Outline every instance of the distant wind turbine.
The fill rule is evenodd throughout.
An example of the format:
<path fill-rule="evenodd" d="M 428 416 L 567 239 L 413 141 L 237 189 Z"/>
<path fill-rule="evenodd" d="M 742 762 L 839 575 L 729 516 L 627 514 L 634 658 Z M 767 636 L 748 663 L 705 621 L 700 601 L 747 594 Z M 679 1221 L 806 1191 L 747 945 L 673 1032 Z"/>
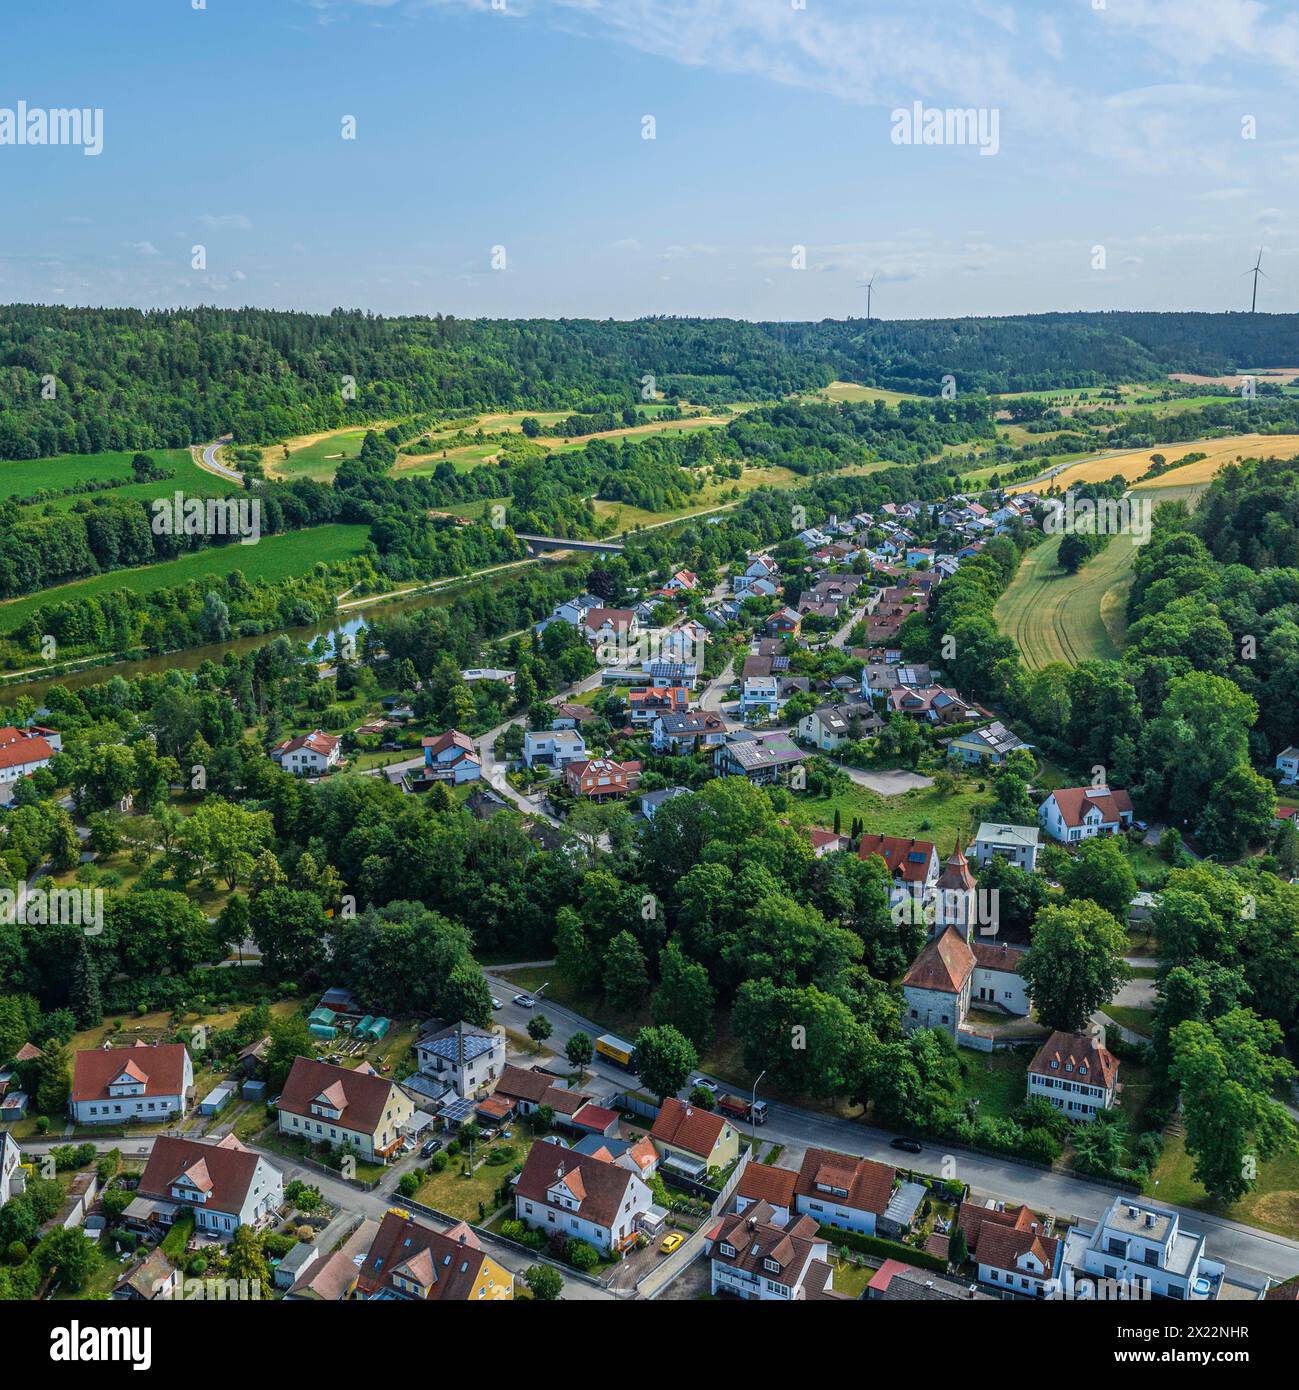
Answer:
<path fill-rule="evenodd" d="M 1264 248 L 1260 248 L 1255 267 L 1243 273 L 1253 276 L 1253 291 L 1251 307 L 1251 313 L 1256 313 L 1258 281 L 1259 277 L 1269 278 L 1261 269 L 1261 259 Z"/>
<path fill-rule="evenodd" d="M 867 291 L 867 319 L 869 323 L 872 319 L 872 295 L 874 279 L 877 278 L 878 271 L 869 281 L 860 283 L 857 288 L 865 288 Z"/>

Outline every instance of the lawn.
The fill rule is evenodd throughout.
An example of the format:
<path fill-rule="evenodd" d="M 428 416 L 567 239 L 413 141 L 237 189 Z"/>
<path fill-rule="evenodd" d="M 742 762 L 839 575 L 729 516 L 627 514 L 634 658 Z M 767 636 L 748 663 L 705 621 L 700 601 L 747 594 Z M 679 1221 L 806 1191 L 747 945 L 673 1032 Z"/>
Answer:
<path fill-rule="evenodd" d="M 133 478 L 131 463 L 135 451 L 106 451 L 92 454 L 62 454 L 39 459 L 0 461 L 0 498 L 29 496 L 43 490 L 58 491 L 91 481 L 124 480 Z M 76 494 L 55 503 L 62 507 L 79 500 L 130 495 L 153 497 L 178 487 L 207 495 L 215 495 L 239 489 L 236 484 L 226 482 L 198 468 L 188 449 L 155 449 L 138 451 L 148 454 L 160 468 L 174 470 L 173 479 L 141 483 L 94 493 Z"/>
<path fill-rule="evenodd" d="M 1009 1118 L 1023 1103 L 1026 1095 L 1026 1077 L 1031 1050 L 1005 1050 L 987 1054 L 964 1051 L 960 1053 L 963 1099 L 977 1099 L 980 1103 L 980 1113 L 994 1116 L 999 1119 Z"/>
<path fill-rule="evenodd" d="M 1212 1201 L 1193 1176 L 1194 1159 L 1186 1151 L 1183 1135 L 1171 1133 L 1166 1138 L 1162 1157 L 1148 1191 L 1158 1200 L 1213 1213 L 1291 1238 L 1299 1227 L 1299 1153 L 1286 1153 L 1260 1163 L 1255 1188 L 1235 1204 L 1226 1207 Z"/>
<path fill-rule="evenodd" d="M 852 1260 L 844 1262 L 835 1256 L 833 1260 L 833 1277 L 832 1286 L 835 1291 L 853 1299 L 861 1298 L 868 1284 L 877 1271 L 873 1266 L 858 1263 Z"/>
<path fill-rule="evenodd" d="M 1152 1036 L 1152 1011 L 1135 1007 L 1107 1004 L 1102 1011 L 1115 1022 L 1146 1039 Z"/>
<path fill-rule="evenodd" d="M 945 796 L 935 787 L 918 789 L 887 797 L 853 782 L 846 790 L 827 796 L 796 794 L 795 804 L 809 822 L 827 827 L 833 827 L 835 811 L 839 811 L 842 830 L 846 834 L 855 818 L 860 816 L 866 832 L 913 838 L 927 838 L 935 841 L 941 858 L 950 854 L 958 835 L 970 838 L 984 815 L 982 809 L 990 798 L 990 791 L 978 791 L 976 782 L 966 780 L 956 792 Z"/>
<path fill-rule="evenodd" d="M 497 1210 L 496 1192 L 515 1164 L 525 1160 L 531 1141 L 530 1132 L 525 1135 L 522 1127 L 515 1127 L 513 1139 L 498 1138 L 486 1144 L 475 1144 L 475 1170 L 467 1178 L 462 1171 L 466 1160 L 463 1153 L 450 1157 L 447 1167 L 442 1172 L 427 1175 L 413 1199 L 457 1218 L 477 1222 Z M 485 1161 L 487 1155 L 505 1149 L 512 1150 L 514 1156 L 509 1162 L 491 1163 Z"/>
<path fill-rule="evenodd" d="M 273 582 L 310 573 L 315 563 L 333 563 L 361 554 L 368 543 L 368 526 L 333 524 L 266 537 L 253 545 L 231 544 L 210 548 L 174 560 L 139 568 L 121 569 L 49 589 L 0 604 L 0 632 L 10 631 L 22 624 L 34 612 L 53 603 L 96 596 L 122 589 L 144 595 L 211 576 L 225 577 L 239 570 L 250 583 L 260 580 Z"/>

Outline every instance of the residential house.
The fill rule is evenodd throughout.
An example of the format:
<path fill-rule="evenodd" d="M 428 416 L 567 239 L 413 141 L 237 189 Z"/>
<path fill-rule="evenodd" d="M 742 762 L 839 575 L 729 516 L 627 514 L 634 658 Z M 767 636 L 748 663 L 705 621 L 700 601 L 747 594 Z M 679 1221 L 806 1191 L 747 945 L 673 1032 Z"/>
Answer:
<path fill-rule="evenodd" d="M 174 1267 L 160 1248 L 155 1248 L 132 1267 L 113 1288 L 111 1300 L 148 1302 L 178 1298 L 181 1293 L 181 1270 Z"/>
<path fill-rule="evenodd" d="M 342 755 L 340 739 L 317 729 L 311 733 L 286 740 L 272 750 L 271 756 L 282 768 L 297 775 L 321 776 L 340 763 Z"/>
<path fill-rule="evenodd" d="M 742 718 L 776 718 L 781 706 L 779 677 L 774 675 L 750 676 L 742 680 L 740 710 Z"/>
<path fill-rule="evenodd" d="M 1011 753 L 1019 749 L 1030 750 L 1032 746 L 1021 739 L 1000 721 L 995 721 L 985 726 L 960 735 L 952 739 L 947 754 L 972 765 L 986 763 L 996 766 L 1002 764 Z"/>
<path fill-rule="evenodd" d="M 864 700 L 874 695 L 887 695 L 898 686 L 922 688 L 932 685 L 932 670 L 927 664 L 919 663 L 901 665 L 884 662 L 868 662 L 863 667 L 860 683 L 860 692 Z"/>
<path fill-rule="evenodd" d="M 667 657 L 660 657 L 648 662 L 647 671 L 652 685 L 659 689 L 669 689 L 683 687 L 692 692 L 697 686 L 699 678 L 697 661 L 692 659 L 679 659 Z"/>
<path fill-rule="evenodd" d="M 636 1140 L 625 1140 L 590 1132 L 572 1144 L 572 1152 L 590 1155 L 619 1165 L 635 1173 L 648 1183 L 658 1170 L 659 1156 L 652 1143 L 646 1136 Z"/>
<path fill-rule="evenodd" d="M 833 751 L 852 738 L 852 733 L 849 719 L 844 709 L 833 706 L 820 706 L 804 717 L 799 723 L 799 735 L 805 741 L 824 751 Z"/>
<path fill-rule="evenodd" d="M 889 711 L 933 723 L 955 723 L 970 719 L 973 709 L 953 690 L 936 685 L 916 687 L 898 685 L 888 692 Z"/>
<path fill-rule="evenodd" d="M 832 1226 L 870 1236 L 876 1234 L 877 1226 L 890 1204 L 897 1176 L 893 1167 L 875 1161 L 817 1148 L 809 1148 L 805 1153 L 795 1186 L 795 1212 L 801 1216 L 809 1216 L 822 1226 Z"/>
<path fill-rule="evenodd" d="M 486 1253 L 470 1225 L 462 1221 L 444 1232 L 436 1231 L 391 1208 L 384 1216 L 361 1262 L 355 1288 L 357 1300 L 437 1301 L 511 1301 L 514 1296 L 514 1275 Z"/>
<path fill-rule="evenodd" d="M 676 593 L 693 591 L 697 586 L 698 582 L 697 576 L 687 569 L 681 569 L 674 573 L 670 579 L 662 586 L 665 593 Z"/>
<path fill-rule="evenodd" d="M 802 764 L 804 754 L 785 735 L 759 740 L 751 734 L 736 733 L 727 736 L 726 740 L 714 748 L 714 772 L 720 776 L 738 775 L 758 784 L 770 784 L 789 774 Z"/>
<path fill-rule="evenodd" d="M 461 1022 L 428 1034 L 415 1043 L 419 1072 L 451 1088 L 462 1098 L 477 1097 L 491 1089 L 505 1067 L 506 1049 L 504 1033 L 486 1030 Z"/>
<path fill-rule="evenodd" d="M 778 610 L 767 619 L 764 625 L 764 629 L 768 636 L 797 636 L 801 630 L 802 621 L 800 615 L 786 605 Z"/>
<path fill-rule="evenodd" d="M 847 836 L 815 826 L 807 828 L 807 833 L 813 847 L 815 856 L 821 858 L 830 853 L 847 851 L 851 846 L 851 841 Z"/>
<path fill-rule="evenodd" d="M 1100 786 L 1063 788 L 1052 791 L 1039 808 L 1039 823 L 1047 833 L 1060 842 L 1073 843 L 1099 835 L 1116 834 L 1130 826 L 1133 819 L 1133 808 L 1128 791 Z"/>
<path fill-rule="evenodd" d="M 343 1301 L 351 1297 L 358 1284 L 360 1268 L 379 1228 L 379 1222 L 366 1218 L 337 1250 L 304 1266 L 285 1295 L 286 1301 Z"/>
<path fill-rule="evenodd" d="M 465 734 L 453 729 L 435 737 L 426 737 L 421 740 L 425 763 L 425 777 L 452 782 L 457 785 L 480 778 L 482 771 L 481 761 L 474 742 Z"/>
<path fill-rule="evenodd" d="M 641 793 L 639 797 L 639 808 L 641 816 L 648 822 L 652 821 L 661 806 L 677 797 L 690 794 L 689 788 L 675 786 L 654 791 Z"/>
<path fill-rule="evenodd" d="M 589 610 L 582 620 L 582 631 L 587 640 L 595 644 L 631 643 L 637 639 L 639 625 L 635 613 L 629 609 L 597 607 Z"/>
<path fill-rule="evenodd" d="M 25 1171 L 21 1165 L 21 1152 L 18 1144 L 8 1130 L 0 1131 L 0 1209 L 12 1198 L 25 1190 Z"/>
<path fill-rule="evenodd" d="M 538 1141 L 532 1145 L 515 1187 L 515 1217 L 532 1228 L 586 1241 L 604 1253 L 626 1247 L 637 1235 L 638 1218 L 654 1204 L 650 1189 L 640 1176 L 620 1164 Z"/>
<path fill-rule="evenodd" d="M 894 906 L 907 896 L 920 900 L 927 898 L 936 887 L 941 872 L 935 844 L 926 840 L 907 839 L 871 833 L 863 835 L 859 842 L 858 855 L 863 861 L 875 854 L 883 859 L 893 882 L 891 900 Z"/>
<path fill-rule="evenodd" d="M 1064 1257 L 1065 1240 L 1045 1233 L 1045 1223 L 1025 1205 L 1013 1211 L 992 1203 L 983 1206 L 964 1201 L 958 1215 L 958 1226 L 964 1232 L 968 1248 L 977 1266 L 979 1280 L 1004 1291 L 1024 1297 L 1042 1297 L 1050 1291 L 1060 1274 Z"/>
<path fill-rule="evenodd" d="M 665 1165 L 699 1178 L 707 1168 L 725 1169 L 739 1157 L 739 1134 L 726 1115 L 685 1104 L 674 1097 L 667 1097 L 649 1133 Z"/>
<path fill-rule="evenodd" d="M 1027 1077 L 1027 1095 L 1043 1097 L 1073 1120 L 1092 1121 L 1097 1114 L 1114 1106 L 1117 1097 L 1119 1062 L 1105 1047 L 1102 1039 L 1056 1030 L 1043 1044 L 1029 1065 Z"/>
<path fill-rule="evenodd" d="M 745 1166 L 734 1192 L 736 1213 L 741 1214 L 758 1202 L 765 1202 L 771 1210 L 770 1223 L 782 1227 L 786 1226 L 795 1210 L 796 1191 L 799 1175 L 797 1171 L 779 1167 L 774 1164 L 751 1161 Z"/>
<path fill-rule="evenodd" d="M 711 1262 L 711 1291 L 755 1301 L 808 1301 L 820 1298 L 837 1299 L 845 1297 L 833 1290 L 833 1275 L 828 1242 L 819 1235 L 816 1222 L 803 1216 L 787 1226 L 774 1223 L 772 1207 L 760 1200 L 739 1215 L 721 1218 L 711 1229 L 704 1245 Z"/>
<path fill-rule="evenodd" d="M 938 1275 L 928 1268 L 921 1268 L 890 1258 L 884 1260 L 868 1284 L 865 1295 L 867 1301 L 949 1302 L 992 1299 L 993 1295 L 976 1290 L 972 1285 Z"/>
<path fill-rule="evenodd" d="M 6 785 L 47 766 L 56 752 L 61 751 L 61 736 L 54 730 L 31 728 L 19 729 L 11 725 L 0 727 L 0 798 L 12 790 Z"/>
<path fill-rule="evenodd" d="M 1111 1281 L 1115 1292 L 1134 1298 L 1156 1297 L 1180 1300 L 1216 1300 L 1251 1301 L 1265 1298 L 1270 1280 L 1207 1258 L 1206 1236 L 1183 1228 L 1180 1213 L 1139 1196 L 1117 1195 L 1103 1217 L 1096 1223 L 1079 1222 L 1068 1231 L 1057 1287 L 1049 1291 L 1056 1296 L 1084 1296 L 1102 1281 Z"/>
<path fill-rule="evenodd" d="M 981 942 L 971 945 L 961 927 L 949 926 L 925 945 L 903 978 L 903 1029 L 908 1033 L 917 1029 L 942 1028 L 961 1044 L 969 1040 L 963 1028 L 973 998 L 983 1007 L 995 1006 L 1010 1015 L 1025 1016 L 1029 1011 L 1027 988 L 1018 972 L 1023 953 L 1015 947 L 992 945 Z"/>
<path fill-rule="evenodd" d="M 361 1158 L 373 1161 L 388 1157 L 401 1143 L 403 1128 L 415 1112 L 415 1102 L 399 1085 L 377 1074 L 346 1068 L 302 1057 L 295 1059 L 277 1106 L 279 1132 L 320 1144 L 349 1145 Z"/>
<path fill-rule="evenodd" d="M 591 759 L 574 761 L 568 764 L 565 774 L 568 790 L 575 796 L 595 801 L 602 801 L 625 796 L 639 785 L 642 763 L 638 760 L 619 762 L 607 757 L 599 757 Z"/>
<path fill-rule="evenodd" d="M 982 822 L 972 846 L 975 859 L 980 870 L 995 858 L 1002 859 L 1029 872 L 1034 872 L 1039 846 L 1039 832 L 1037 827 Z"/>
<path fill-rule="evenodd" d="M 741 595 L 750 589 L 756 580 L 774 581 L 780 572 L 775 561 L 764 555 L 759 555 L 752 559 L 743 573 L 732 577 L 732 592 Z"/>
<path fill-rule="evenodd" d="M 123 1213 L 128 1222 L 152 1228 L 169 1226 L 191 1212 L 196 1232 L 228 1240 L 241 1225 L 257 1229 L 274 1219 L 284 1200 L 282 1174 L 266 1158 L 247 1149 L 232 1132 L 216 1143 L 161 1135 L 156 1138 L 134 1197 Z"/>
<path fill-rule="evenodd" d="M 591 707 L 582 704 L 569 702 L 560 702 L 554 706 L 555 712 L 550 725 L 551 730 L 567 730 L 580 729 L 581 725 L 596 721 L 599 717 Z"/>
<path fill-rule="evenodd" d="M 690 690 L 683 686 L 673 687 L 643 687 L 631 689 L 628 693 L 629 721 L 634 726 L 651 725 L 661 713 L 684 713 L 689 707 Z"/>
<path fill-rule="evenodd" d="M 499 682 L 513 688 L 516 680 L 516 672 L 510 669 L 490 668 L 470 668 L 461 671 L 460 675 L 464 682 L 471 685 L 483 681 L 490 681 Z"/>
<path fill-rule="evenodd" d="M 579 730 L 565 728 L 537 731 L 525 730 L 522 757 L 526 767 L 532 768 L 540 766 L 551 767 L 561 771 L 574 761 L 587 758 L 587 750 L 585 742 Z"/>
<path fill-rule="evenodd" d="M 1290 745 L 1277 755 L 1275 765 L 1282 772 L 1281 785 L 1293 785 L 1299 781 L 1299 747 Z"/>
<path fill-rule="evenodd" d="M 185 1045 L 166 1043 L 151 1044 L 138 1043 L 131 1047 L 83 1050 L 76 1053 L 68 1109 L 69 1116 L 76 1124 L 122 1124 L 131 1119 L 161 1119 L 186 1113 L 194 1084 L 192 1060 Z"/>
<path fill-rule="evenodd" d="M 656 752 L 690 753 L 700 749 L 714 747 L 725 740 L 728 730 L 726 722 L 715 712 L 697 709 L 681 713 L 660 714 L 654 721 L 651 728 L 653 746 Z"/>

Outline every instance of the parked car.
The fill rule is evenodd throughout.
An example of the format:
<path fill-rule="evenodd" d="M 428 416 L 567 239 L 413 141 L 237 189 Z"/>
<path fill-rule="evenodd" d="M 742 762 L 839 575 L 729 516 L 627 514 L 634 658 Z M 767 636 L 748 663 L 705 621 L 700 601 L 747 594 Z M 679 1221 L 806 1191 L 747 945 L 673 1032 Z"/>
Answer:
<path fill-rule="evenodd" d="M 513 1003 L 523 1008 L 528 1009 L 534 1008 L 537 1000 L 526 994 L 517 994 L 513 999 Z"/>
<path fill-rule="evenodd" d="M 661 1242 L 659 1248 L 660 1252 L 666 1254 L 670 1254 L 682 1245 L 684 1241 L 684 1236 L 678 1232 L 672 1232 L 665 1236 Z"/>
<path fill-rule="evenodd" d="M 569 1148 L 568 1144 L 561 1136 L 551 1134 L 543 1137 L 542 1142 L 548 1144 L 560 1147 Z"/>
<path fill-rule="evenodd" d="M 502 1001 L 498 998 L 492 995 L 491 1001 L 491 1005 L 494 1010 L 500 1009 L 502 1006 Z"/>
<path fill-rule="evenodd" d="M 711 1080 L 701 1076 L 697 1076 L 691 1079 L 689 1085 L 692 1090 L 695 1088 L 702 1088 L 715 1095 L 719 1092 L 720 1088 L 717 1082 Z"/>
<path fill-rule="evenodd" d="M 430 1138 L 422 1146 L 420 1152 L 421 1158 L 427 1159 L 442 1148 L 443 1142 L 440 1138 Z"/>
<path fill-rule="evenodd" d="M 913 1139 L 902 1137 L 895 1137 L 891 1142 L 891 1147 L 915 1154 L 922 1152 L 923 1146 L 920 1142 Z"/>

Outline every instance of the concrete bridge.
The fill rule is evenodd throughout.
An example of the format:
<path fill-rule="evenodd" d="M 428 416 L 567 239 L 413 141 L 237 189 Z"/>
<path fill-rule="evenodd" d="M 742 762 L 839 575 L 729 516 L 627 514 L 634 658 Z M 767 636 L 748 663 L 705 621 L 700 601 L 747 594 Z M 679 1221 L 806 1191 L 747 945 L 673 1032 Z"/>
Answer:
<path fill-rule="evenodd" d="M 615 554 L 623 552 L 625 547 L 622 543 L 611 540 L 584 540 L 565 538 L 538 536 L 515 532 L 517 538 L 526 544 L 530 553 L 536 555 L 563 550 L 585 551 L 602 554 Z"/>

